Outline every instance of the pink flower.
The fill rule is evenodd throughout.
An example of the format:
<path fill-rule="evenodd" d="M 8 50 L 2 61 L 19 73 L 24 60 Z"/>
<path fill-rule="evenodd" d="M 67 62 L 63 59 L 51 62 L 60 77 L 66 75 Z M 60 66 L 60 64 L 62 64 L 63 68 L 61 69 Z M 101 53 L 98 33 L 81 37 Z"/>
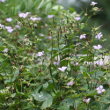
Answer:
<path fill-rule="evenodd" d="M 79 16 L 78 16 L 74 18 L 77 22 L 78 21 L 82 18 Z"/>
<path fill-rule="evenodd" d="M 55 16 L 53 15 L 48 15 L 47 17 L 49 18 L 53 18 Z"/>
<path fill-rule="evenodd" d="M 82 34 L 81 36 L 80 34 L 80 39 L 85 39 L 86 38 L 86 34 Z"/>
<path fill-rule="evenodd" d="M 52 64 L 56 65 L 59 65 L 60 63 L 60 61 L 55 62 Z"/>
<path fill-rule="evenodd" d="M 27 12 L 25 13 L 20 13 L 17 15 L 21 18 L 26 18 L 30 13 L 31 12 Z"/>
<path fill-rule="evenodd" d="M 100 40 L 102 38 L 103 34 L 101 32 L 99 33 L 94 37 Z"/>
<path fill-rule="evenodd" d="M 94 63 L 101 66 L 104 65 L 104 61 L 100 60 L 99 60 Z"/>
<path fill-rule="evenodd" d="M 64 66 L 60 68 L 58 68 L 58 69 L 63 72 L 68 68 Z"/>
<path fill-rule="evenodd" d="M 93 6 L 94 6 L 98 3 L 93 1 L 92 1 L 90 5 Z"/>
<path fill-rule="evenodd" d="M 0 24 L 0 28 L 4 29 L 6 27 L 4 25 Z"/>
<path fill-rule="evenodd" d="M 96 88 L 98 94 L 103 94 L 101 93 L 105 92 L 105 90 L 101 84 L 100 86 Z"/>
<path fill-rule="evenodd" d="M 84 98 L 83 101 L 84 102 L 88 104 L 90 102 L 91 98 Z"/>
<path fill-rule="evenodd" d="M 67 86 L 71 86 L 75 83 L 72 81 L 71 81 L 67 83 Z"/>
<path fill-rule="evenodd" d="M 40 52 L 39 52 L 35 55 L 39 56 L 43 56 L 44 55 L 44 51 Z"/>
<path fill-rule="evenodd" d="M 0 2 L 5 2 L 7 0 L 0 0 Z"/>
<path fill-rule="evenodd" d="M 8 22 L 10 22 L 14 19 L 10 18 L 6 18 L 7 23 Z"/>
<path fill-rule="evenodd" d="M 15 29 L 20 29 L 21 28 L 20 25 L 15 25 Z"/>
<path fill-rule="evenodd" d="M 50 40 L 52 39 L 52 36 L 50 36 L 46 37 Z"/>
<path fill-rule="evenodd" d="M 15 30 L 10 26 L 5 26 L 5 29 L 10 33 L 11 33 Z"/>
<path fill-rule="evenodd" d="M 39 21 L 43 18 L 37 17 L 30 17 L 30 20 L 35 21 Z"/>
<path fill-rule="evenodd" d="M 94 45 L 93 48 L 97 50 L 101 49 L 103 47 L 100 45 Z"/>

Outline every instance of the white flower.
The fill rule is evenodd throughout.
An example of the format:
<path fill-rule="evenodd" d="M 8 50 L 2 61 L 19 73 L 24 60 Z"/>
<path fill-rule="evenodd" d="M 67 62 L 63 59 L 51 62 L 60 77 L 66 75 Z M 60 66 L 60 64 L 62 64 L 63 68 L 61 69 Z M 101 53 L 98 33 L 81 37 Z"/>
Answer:
<path fill-rule="evenodd" d="M 44 51 L 40 52 L 39 52 L 35 55 L 39 56 L 43 56 L 44 55 Z"/>
<path fill-rule="evenodd" d="M 58 68 L 58 69 L 63 72 L 68 68 L 64 66 L 60 68 Z"/>
<path fill-rule="evenodd" d="M 71 81 L 67 83 L 67 86 L 71 86 L 75 83 L 72 81 Z"/>
<path fill-rule="evenodd" d="M 78 16 L 74 18 L 77 22 L 78 21 L 82 18 L 79 16 Z"/>
<path fill-rule="evenodd" d="M 5 2 L 7 0 L 0 0 L 0 2 Z"/>
<path fill-rule="evenodd" d="M 26 18 L 30 13 L 31 12 L 27 12 L 25 13 L 20 13 L 17 15 L 21 18 Z"/>
<path fill-rule="evenodd" d="M 82 34 L 81 36 L 80 34 L 80 39 L 85 39 L 86 38 L 86 34 Z"/>
<path fill-rule="evenodd" d="M 10 33 L 11 33 L 15 30 L 10 26 L 5 26 L 5 29 Z"/>
<path fill-rule="evenodd" d="M 84 102 L 88 104 L 90 102 L 91 98 L 84 98 L 83 101 Z"/>
<path fill-rule="evenodd" d="M 30 17 L 30 20 L 35 21 L 39 21 L 43 18 L 37 17 Z"/>
<path fill-rule="evenodd" d="M 93 1 L 92 1 L 90 5 L 93 6 L 94 6 L 98 3 Z"/>
<path fill-rule="evenodd" d="M 100 86 L 96 88 L 97 93 L 100 94 L 104 92 L 105 92 L 105 90 L 101 84 Z"/>
<path fill-rule="evenodd" d="M 101 32 L 99 33 L 95 36 L 95 38 L 100 39 L 102 38 L 103 34 Z"/>
<path fill-rule="evenodd" d="M 2 51 L 5 53 L 9 52 L 8 51 L 8 48 L 6 48 Z"/>
<path fill-rule="evenodd" d="M 10 18 L 6 18 L 7 23 L 8 22 L 10 22 L 14 19 Z"/>
<path fill-rule="evenodd" d="M 0 28 L 4 29 L 6 27 L 4 25 L 0 24 Z"/>
<path fill-rule="evenodd" d="M 94 45 L 93 48 L 97 50 L 101 49 L 103 47 L 100 45 Z"/>
<path fill-rule="evenodd" d="M 45 35 L 41 33 L 38 35 L 43 37 Z"/>
<path fill-rule="evenodd" d="M 48 15 L 47 17 L 49 18 L 53 18 L 55 16 L 53 15 Z"/>

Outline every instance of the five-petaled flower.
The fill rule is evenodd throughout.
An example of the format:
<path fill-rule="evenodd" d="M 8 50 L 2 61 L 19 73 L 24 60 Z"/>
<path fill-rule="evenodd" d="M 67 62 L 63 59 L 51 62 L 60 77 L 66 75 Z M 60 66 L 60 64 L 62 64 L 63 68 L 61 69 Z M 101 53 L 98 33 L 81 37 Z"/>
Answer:
<path fill-rule="evenodd" d="M 30 17 L 30 20 L 35 21 L 39 21 L 43 18 L 39 17 Z"/>
<path fill-rule="evenodd" d="M 98 94 L 103 94 L 101 93 L 105 92 L 105 90 L 101 84 L 100 86 L 96 88 L 96 90 Z"/>
<path fill-rule="evenodd" d="M 86 39 L 86 34 L 82 34 L 81 36 L 80 34 L 80 39 Z"/>
<path fill-rule="evenodd" d="M 58 68 L 58 69 L 63 72 L 68 68 L 66 66 L 62 66 L 64 67 Z"/>
<path fill-rule="evenodd" d="M 104 65 L 104 61 L 100 60 L 96 61 L 95 60 L 95 64 L 100 65 L 100 66 Z"/>
<path fill-rule="evenodd" d="M 6 27 L 4 25 L 0 24 L 0 28 L 4 29 Z"/>
<path fill-rule="evenodd" d="M 40 52 L 39 52 L 35 55 L 38 56 L 43 56 L 44 55 L 44 51 Z"/>
<path fill-rule="evenodd" d="M 5 26 L 5 29 L 10 33 L 11 33 L 15 30 L 10 26 Z"/>
<path fill-rule="evenodd" d="M 53 15 L 48 15 L 47 18 L 53 18 L 55 16 Z"/>
<path fill-rule="evenodd" d="M 103 47 L 100 45 L 94 45 L 93 48 L 97 50 L 101 49 Z"/>
<path fill-rule="evenodd" d="M 15 28 L 13 29 L 20 29 L 21 28 L 20 25 L 15 25 Z"/>
<path fill-rule="evenodd" d="M 98 3 L 93 1 L 92 1 L 90 5 L 93 6 L 94 6 Z"/>
<path fill-rule="evenodd" d="M 99 33 L 94 37 L 100 40 L 103 36 L 103 34 L 101 32 Z"/>
<path fill-rule="evenodd" d="M 5 2 L 7 0 L 0 0 L 0 2 Z"/>
<path fill-rule="evenodd" d="M 27 12 L 25 13 L 20 13 L 17 15 L 21 18 L 26 18 L 30 13 L 31 12 Z"/>
<path fill-rule="evenodd" d="M 6 18 L 7 23 L 8 22 L 10 22 L 14 19 L 10 18 Z"/>
<path fill-rule="evenodd" d="M 56 61 L 52 63 L 55 65 L 59 65 L 60 63 L 60 61 Z"/>
<path fill-rule="evenodd" d="M 74 18 L 77 22 L 78 21 L 82 18 L 79 16 L 78 16 Z"/>
<path fill-rule="evenodd" d="M 8 48 L 6 48 L 2 51 L 5 53 L 9 52 L 8 51 Z"/>
<path fill-rule="evenodd" d="M 88 104 L 90 102 L 91 98 L 84 98 L 83 101 L 84 102 Z"/>
<path fill-rule="evenodd" d="M 71 86 L 75 83 L 72 81 L 71 81 L 67 83 L 67 86 Z"/>

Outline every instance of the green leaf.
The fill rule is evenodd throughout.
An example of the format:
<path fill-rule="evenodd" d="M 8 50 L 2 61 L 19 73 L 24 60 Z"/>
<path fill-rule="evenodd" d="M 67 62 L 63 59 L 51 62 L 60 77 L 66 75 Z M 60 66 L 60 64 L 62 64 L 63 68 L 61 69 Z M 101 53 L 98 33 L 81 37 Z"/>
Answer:
<path fill-rule="evenodd" d="M 68 98 L 64 100 L 63 99 L 62 104 L 66 105 L 65 104 L 69 105 L 67 106 L 72 106 L 74 101 L 73 99 Z"/>
<path fill-rule="evenodd" d="M 43 109 L 45 109 L 51 106 L 53 101 L 53 99 L 51 95 L 48 95 L 48 97 L 43 103 L 41 107 Z"/>
<path fill-rule="evenodd" d="M 66 105 L 62 105 L 57 109 L 60 110 L 70 110 L 70 107 Z"/>
<path fill-rule="evenodd" d="M 64 9 L 64 7 L 59 5 L 54 6 L 52 9 L 58 11 Z"/>
<path fill-rule="evenodd" d="M 43 102 L 43 103 L 41 107 L 43 109 L 50 107 L 52 105 L 53 99 L 51 95 L 46 92 L 39 92 L 41 93 L 36 93 L 32 94 L 32 95 L 36 101 Z"/>

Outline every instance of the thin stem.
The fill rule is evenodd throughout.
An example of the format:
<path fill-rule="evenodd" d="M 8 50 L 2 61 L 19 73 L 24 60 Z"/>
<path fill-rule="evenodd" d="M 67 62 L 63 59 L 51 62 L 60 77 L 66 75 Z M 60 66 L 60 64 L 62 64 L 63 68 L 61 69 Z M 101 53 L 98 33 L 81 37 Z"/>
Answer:
<path fill-rule="evenodd" d="M 51 60 L 49 68 L 50 72 L 50 75 L 55 86 L 55 84 L 54 79 L 52 73 L 52 68 L 53 58 L 52 60 L 53 52 L 53 37 L 52 39 L 52 45 L 51 43 L 52 48 L 51 52 L 51 56 L 50 60 Z"/>

